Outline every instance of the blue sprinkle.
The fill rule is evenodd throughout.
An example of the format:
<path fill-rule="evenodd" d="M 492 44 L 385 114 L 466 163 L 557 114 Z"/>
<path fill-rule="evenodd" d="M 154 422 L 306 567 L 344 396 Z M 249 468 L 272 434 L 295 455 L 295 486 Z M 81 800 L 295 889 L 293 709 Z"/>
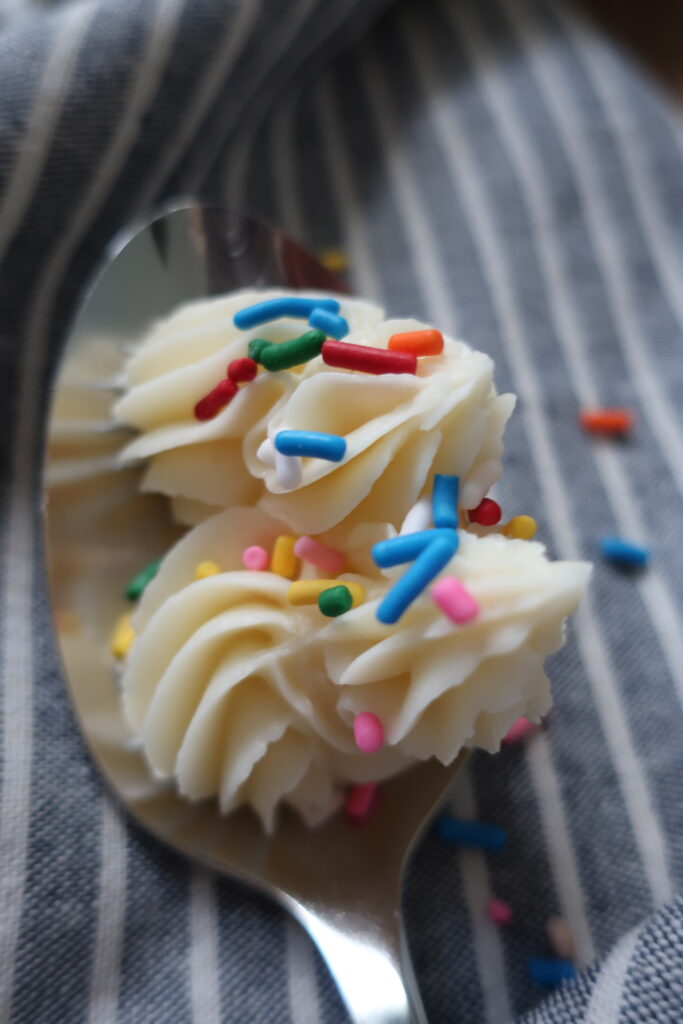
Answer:
<path fill-rule="evenodd" d="M 563 959 L 532 957 L 528 959 L 528 972 L 531 979 L 538 984 L 547 987 L 556 987 L 563 981 L 572 979 L 576 977 L 576 969 L 571 961 Z"/>
<path fill-rule="evenodd" d="M 437 836 L 446 842 L 492 850 L 502 849 L 507 840 L 507 835 L 504 829 L 496 825 L 475 821 L 461 819 L 448 815 L 443 815 L 438 818 L 436 826 Z"/>
<path fill-rule="evenodd" d="M 372 548 L 372 557 L 379 568 L 387 568 L 413 561 L 418 557 L 425 548 L 429 544 L 443 532 L 448 533 L 448 531 L 439 531 L 432 529 L 429 529 L 389 539 L 376 543 Z"/>
<path fill-rule="evenodd" d="M 432 515 L 434 527 L 458 529 L 458 508 L 459 477 L 453 475 L 435 474 L 433 487 L 432 508 Z"/>
<path fill-rule="evenodd" d="M 648 549 L 633 542 L 625 540 L 619 537 L 605 537 L 600 542 L 600 549 L 604 558 L 613 563 L 625 568 L 643 568 L 648 564 L 650 556 Z"/>
<path fill-rule="evenodd" d="M 320 458 L 334 462 L 341 462 L 345 455 L 347 446 L 345 439 L 339 436 L 320 432 L 292 430 L 281 430 L 275 435 L 274 444 L 277 451 L 284 455 Z"/>
<path fill-rule="evenodd" d="M 308 319 L 309 325 L 313 328 L 324 331 L 328 336 L 338 340 L 346 336 L 349 332 L 349 325 L 345 318 L 335 313 L 329 312 L 321 306 L 317 306 L 311 313 Z"/>
<path fill-rule="evenodd" d="M 386 624 L 395 624 L 410 605 L 448 563 L 457 550 L 459 538 L 455 531 L 434 531 L 435 537 L 421 552 L 411 566 L 389 591 L 380 604 L 376 614 L 379 621 Z M 406 540 L 415 535 L 406 535 Z"/>
<path fill-rule="evenodd" d="M 326 298 L 308 298 L 292 296 L 283 297 L 266 300 L 244 308 L 236 313 L 233 318 L 233 323 L 238 329 L 245 330 L 261 325 L 281 317 L 289 317 L 307 319 L 311 314 L 317 308 L 337 314 L 341 306 L 337 300 Z"/>

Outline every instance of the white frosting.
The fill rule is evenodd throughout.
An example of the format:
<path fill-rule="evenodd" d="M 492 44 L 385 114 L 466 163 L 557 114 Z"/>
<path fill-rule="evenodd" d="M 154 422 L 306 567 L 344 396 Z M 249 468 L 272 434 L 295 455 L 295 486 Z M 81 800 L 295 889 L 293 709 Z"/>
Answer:
<path fill-rule="evenodd" d="M 222 512 L 194 528 L 170 551 L 144 595 L 133 618 L 136 635 L 122 681 L 126 713 L 157 776 L 175 779 L 181 792 L 194 800 L 218 795 L 222 810 L 250 804 L 271 829 L 279 802 L 290 803 L 313 825 L 337 807 L 344 782 L 381 780 L 413 762 L 434 756 L 449 764 L 463 746 L 477 745 L 493 751 L 514 720 L 523 713 L 537 720 L 551 705 L 543 659 L 562 644 L 564 618 L 574 610 L 591 570 L 587 563 L 547 562 L 542 545 L 493 534 L 482 538 L 460 531 L 460 549 L 444 572 L 459 577 L 480 604 L 480 616 L 466 625 L 454 626 L 425 592 L 395 627 L 382 625 L 375 616 L 377 604 L 402 569 L 378 572 L 369 554 L 370 544 L 395 530 L 374 524 L 357 526 L 344 552 L 351 575 L 365 586 L 366 602 L 336 619 L 325 619 L 315 606 L 294 607 L 286 601 L 290 581 L 268 573 L 241 569 L 241 552 L 252 543 L 272 549 L 274 539 L 288 528 L 257 509 L 241 508 Z M 356 750 L 352 727 L 355 714 L 373 710 L 383 721 L 387 744 L 371 756 Z M 195 565 L 208 559 L 218 563 L 222 573 L 195 582 Z"/>
<path fill-rule="evenodd" d="M 281 290 L 240 292 L 224 298 L 191 302 L 154 327 L 127 364 L 127 393 L 115 407 L 115 416 L 141 433 L 123 452 L 123 460 L 148 460 L 143 489 L 163 492 L 174 500 L 175 515 L 192 524 L 216 508 L 256 503 L 297 531 L 318 534 L 335 528 L 344 520 L 344 534 L 364 522 L 390 522 L 397 527 L 418 498 L 429 490 L 434 472 L 458 474 L 472 508 L 501 474 L 502 432 L 515 402 L 512 395 L 497 396 L 492 381 L 493 364 L 489 357 L 447 337 L 443 355 L 418 359 L 418 375 L 373 375 L 330 368 L 319 357 L 293 371 L 260 374 L 212 421 L 195 420 L 193 407 L 225 374 L 228 361 L 246 354 L 248 341 L 257 336 L 280 342 L 306 331 L 305 321 L 283 319 L 243 333 L 231 323 L 235 311 L 262 299 L 284 294 Z M 259 457 L 264 442 L 283 429 L 311 429 L 345 436 L 347 455 L 339 465 L 320 459 L 303 459 L 300 467 L 275 465 Z M 391 334 L 425 327 L 414 320 L 384 320 L 382 310 L 368 303 L 342 297 L 342 311 L 351 328 L 345 342 L 385 348 Z"/>

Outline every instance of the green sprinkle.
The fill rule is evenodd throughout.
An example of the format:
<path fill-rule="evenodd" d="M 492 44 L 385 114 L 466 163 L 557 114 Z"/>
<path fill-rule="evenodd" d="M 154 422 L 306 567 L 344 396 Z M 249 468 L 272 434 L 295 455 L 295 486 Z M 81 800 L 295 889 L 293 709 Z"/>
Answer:
<path fill-rule="evenodd" d="M 248 344 L 248 356 L 258 363 L 261 363 L 261 355 L 265 349 L 271 345 L 271 342 L 261 338 L 253 338 Z"/>
<path fill-rule="evenodd" d="M 336 617 L 346 612 L 352 607 L 353 599 L 349 588 L 344 585 L 339 585 L 327 589 L 321 592 L 318 598 L 318 606 L 323 615 L 330 617 Z"/>
<path fill-rule="evenodd" d="M 139 599 L 147 586 L 158 572 L 162 559 L 161 557 L 151 562 L 143 569 L 129 582 L 124 591 L 125 598 L 130 601 L 135 601 Z"/>
<path fill-rule="evenodd" d="M 319 355 L 327 335 L 321 330 L 311 330 L 298 337 L 279 344 L 269 344 L 267 348 L 260 350 L 260 361 L 265 368 L 270 371 L 276 371 L 285 370 L 305 363 Z"/>

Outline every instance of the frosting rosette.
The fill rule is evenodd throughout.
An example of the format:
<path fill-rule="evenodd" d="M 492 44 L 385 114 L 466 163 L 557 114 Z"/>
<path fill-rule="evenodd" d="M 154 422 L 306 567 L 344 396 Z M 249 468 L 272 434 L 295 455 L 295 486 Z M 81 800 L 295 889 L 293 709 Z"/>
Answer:
<path fill-rule="evenodd" d="M 193 416 L 194 405 L 224 377 L 229 361 L 247 355 L 249 342 L 258 337 L 277 345 L 306 331 L 305 321 L 284 317 L 248 331 L 241 331 L 232 323 L 235 313 L 254 303 L 292 293 L 271 289 L 236 293 L 226 298 L 191 302 L 154 327 L 129 360 L 125 373 L 125 394 L 115 407 L 115 417 L 139 433 L 123 452 L 123 460 L 147 462 L 142 487 L 169 495 L 178 519 L 194 524 L 218 509 L 254 503 L 298 532 L 320 533 L 336 529 L 342 522 L 345 534 L 361 523 L 390 523 L 397 526 L 420 495 L 426 493 L 435 472 L 459 475 L 465 507 L 475 507 L 501 473 L 502 434 L 515 397 L 495 393 L 491 358 L 447 337 L 441 354 L 418 358 L 417 373 L 367 374 L 329 366 L 320 355 L 293 369 L 275 372 L 261 370 L 212 420 L 200 421 Z M 283 486 L 276 468 L 262 457 L 263 443 L 282 430 L 315 430 L 345 438 L 347 454 L 339 464 L 316 458 L 302 458 L 300 478 L 294 486 Z M 345 343 L 385 349 L 392 335 L 426 328 L 416 320 L 385 320 L 381 308 L 360 300 L 340 297 L 341 313 L 350 324 Z"/>
<path fill-rule="evenodd" d="M 396 533 L 391 525 L 363 524 L 350 533 L 348 547 L 340 550 L 347 563 L 335 583 L 353 582 L 363 587 L 364 599 L 338 618 L 326 619 L 316 604 L 299 606 L 289 598 L 291 581 L 271 572 L 242 569 L 242 551 L 254 543 L 271 551 L 277 537 L 288 531 L 288 525 L 255 508 L 234 508 L 215 515 L 188 532 L 168 554 L 145 591 L 133 619 L 135 637 L 122 673 L 124 709 L 156 776 L 175 780 L 180 792 L 192 800 L 218 797 L 222 811 L 250 805 L 271 830 L 280 804 L 290 804 L 311 825 L 334 812 L 348 783 L 384 780 L 416 761 L 434 757 L 449 764 L 465 746 L 495 750 L 511 724 L 522 714 L 538 719 L 551 705 L 543 659 L 562 645 L 565 618 L 574 610 L 591 570 L 586 563 L 548 562 L 542 545 L 495 534 L 480 536 L 460 530 L 460 548 L 443 571 L 463 581 L 480 608 L 476 619 L 458 626 L 445 616 L 426 590 L 416 599 L 395 627 L 377 621 L 377 606 L 402 570 L 378 570 L 369 554 L 372 542 Z M 362 753 L 354 738 L 354 721 L 361 712 L 374 712 L 383 723 L 384 743 L 374 754 Z M 207 560 L 215 562 L 216 574 L 197 580 L 196 567 Z M 308 565 L 302 575 L 317 575 Z"/>

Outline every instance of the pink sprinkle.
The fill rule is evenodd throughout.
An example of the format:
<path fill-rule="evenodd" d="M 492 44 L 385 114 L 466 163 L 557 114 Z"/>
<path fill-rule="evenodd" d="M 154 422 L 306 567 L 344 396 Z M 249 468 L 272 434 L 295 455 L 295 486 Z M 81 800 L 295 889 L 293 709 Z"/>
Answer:
<path fill-rule="evenodd" d="M 309 536 L 301 536 L 297 541 L 294 548 L 294 553 L 297 557 L 321 570 L 331 577 L 338 575 L 343 570 L 345 562 L 343 556 L 338 552 Z"/>
<path fill-rule="evenodd" d="M 574 939 L 572 931 L 567 921 L 562 917 L 556 916 L 548 919 L 546 926 L 547 934 L 553 948 L 559 957 L 566 959 L 573 959 L 576 951 Z"/>
<path fill-rule="evenodd" d="M 520 717 L 512 725 L 503 739 L 503 744 L 511 744 L 516 743 L 528 738 L 538 731 L 539 727 L 524 717 Z"/>
<path fill-rule="evenodd" d="M 246 569 L 258 571 L 262 571 L 266 569 L 270 561 L 268 553 L 264 548 L 255 545 L 245 549 L 242 555 L 242 561 Z"/>
<path fill-rule="evenodd" d="M 374 805 L 378 790 L 378 783 L 370 782 L 372 783 L 357 784 L 351 787 L 348 792 L 345 803 L 345 811 L 348 818 L 355 822 L 359 823 L 365 821 L 370 814 Z"/>
<path fill-rule="evenodd" d="M 479 613 L 479 606 L 474 597 L 470 594 L 459 580 L 452 576 L 448 576 L 440 579 L 432 589 L 431 593 L 434 601 L 441 610 L 456 624 L 463 624 L 476 618 Z"/>
<path fill-rule="evenodd" d="M 356 716 L 354 722 L 354 735 L 357 746 L 362 752 L 370 754 L 375 752 L 381 748 L 384 742 L 384 729 L 378 716 L 371 712 L 365 711 Z"/>
<path fill-rule="evenodd" d="M 497 898 L 493 897 L 488 900 L 487 907 L 487 913 L 490 920 L 496 924 L 503 926 L 508 925 L 512 922 L 513 918 L 512 910 L 507 903 Z"/>

